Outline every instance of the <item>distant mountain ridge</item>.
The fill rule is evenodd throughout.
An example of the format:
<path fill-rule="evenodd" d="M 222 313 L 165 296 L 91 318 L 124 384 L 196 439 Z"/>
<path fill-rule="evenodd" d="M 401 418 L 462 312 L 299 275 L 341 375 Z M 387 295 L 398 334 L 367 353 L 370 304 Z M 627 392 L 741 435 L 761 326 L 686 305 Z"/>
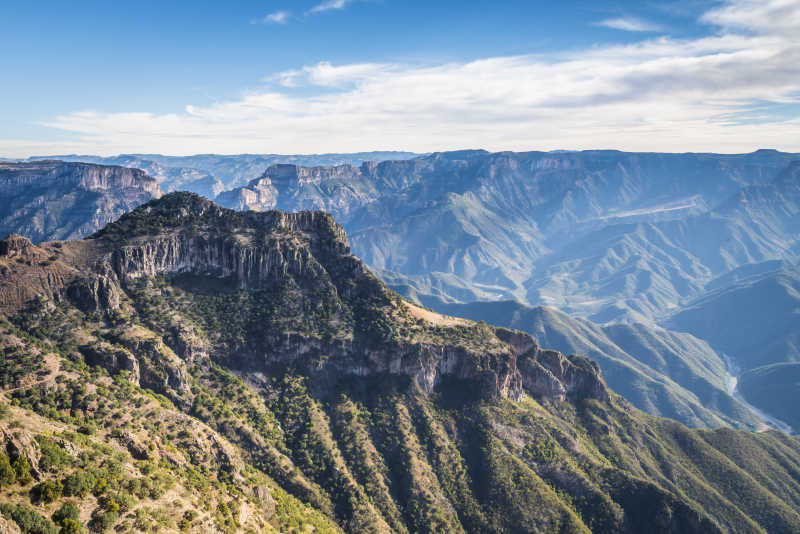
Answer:
<path fill-rule="evenodd" d="M 73 239 L 87 236 L 126 212 L 151 199 L 160 197 L 162 193 L 156 181 L 141 170 L 122 167 L 45 160 L 31 163 L 0 162 L 0 234 L 4 236 L 10 233 L 23 234 L 35 242 L 56 239 Z"/>
<path fill-rule="evenodd" d="M 196 193 L 213 200 L 220 192 L 244 185 L 261 174 L 270 166 L 284 163 L 310 166 L 352 164 L 359 165 L 365 161 L 380 161 L 392 159 L 405 159 L 418 156 L 417 154 L 406 152 L 382 152 L 376 151 L 346 154 L 290 155 L 266 154 L 218 155 L 208 154 L 189 156 L 168 156 L 157 154 L 131 154 L 105 157 L 90 155 L 34 156 L 28 160 L 53 159 L 65 161 L 78 161 L 108 165 L 117 165 L 142 169 L 158 180 L 163 190 L 169 192 L 182 190 Z"/>
<path fill-rule="evenodd" d="M 653 321 L 684 300 L 700 294 L 705 282 L 743 264 L 796 256 L 794 229 L 790 241 L 777 237 L 765 225 L 753 226 L 735 200 L 744 190 L 774 195 L 781 183 L 791 183 L 791 176 L 769 184 L 799 156 L 764 150 L 742 155 L 688 154 L 634 154 L 611 151 L 504 153 L 465 151 L 435 154 L 409 160 L 323 168 L 273 167 L 246 186 L 219 195 L 220 204 L 239 209 L 324 209 L 334 214 L 349 231 L 355 252 L 375 269 L 409 279 L 409 283 L 434 288 L 442 299 L 462 301 L 512 299 L 527 303 L 548 305 L 601 322 L 622 319 Z M 313 182 L 301 178 L 312 173 L 317 177 Z"/>

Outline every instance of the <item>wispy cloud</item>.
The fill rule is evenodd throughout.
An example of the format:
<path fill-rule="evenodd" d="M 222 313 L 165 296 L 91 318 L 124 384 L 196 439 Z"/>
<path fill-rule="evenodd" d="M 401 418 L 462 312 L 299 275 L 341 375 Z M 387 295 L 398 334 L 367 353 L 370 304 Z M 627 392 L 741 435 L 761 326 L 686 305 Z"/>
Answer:
<path fill-rule="evenodd" d="M 251 24 L 286 24 L 289 20 L 291 16 L 291 12 L 282 10 L 271 13 L 260 19 L 255 19 L 251 21 Z"/>
<path fill-rule="evenodd" d="M 45 121 L 46 125 L 68 133 L 77 141 L 58 150 L 80 153 L 161 152 L 179 154 L 210 152 L 234 153 L 249 152 L 340 152 L 373 149 L 407 149 L 421 152 L 479 146 L 492 150 L 615 148 L 631 150 L 740 152 L 764 146 L 800 152 L 800 42 L 784 24 L 772 21 L 770 13 L 786 4 L 785 0 L 761 0 L 759 11 L 752 2 L 738 0 L 706 14 L 703 20 L 716 25 L 716 34 L 696 39 L 653 38 L 626 45 L 600 47 L 549 56 L 527 55 L 428 65 L 394 63 L 314 64 L 269 76 L 268 88 L 208 106 L 189 106 L 177 113 L 107 113 L 88 110 L 62 114 Z M 43 145 L 9 140 L 0 142 L 0 153 L 7 156 L 52 152 Z M 780 14 L 791 21 L 800 14 L 800 1 Z"/>
<path fill-rule="evenodd" d="M 620 17 L 618 18 L 612 18 L 603 20 L 595 23 L 595 25 L 624 31 L 635 32 L 655 32 L 663 30 L 660 26 L 632 17 Z"/>
<path fill-rule="evenodd" d="M 721 6 L 711 10 L 703 15 L 702 20 L 708 23 L 731 29 L 749 31 L 755 33 L 793 35 L 796 40 L 800 31 L 800 2 L 796 0 L 727 0 Z"/>
<path fill-rule="evenodd" d="M 336 10 L 343 9 L 354 0 L 327 0 L 311 8 L 307 13 L 317 13 L 332 10 Z"/>

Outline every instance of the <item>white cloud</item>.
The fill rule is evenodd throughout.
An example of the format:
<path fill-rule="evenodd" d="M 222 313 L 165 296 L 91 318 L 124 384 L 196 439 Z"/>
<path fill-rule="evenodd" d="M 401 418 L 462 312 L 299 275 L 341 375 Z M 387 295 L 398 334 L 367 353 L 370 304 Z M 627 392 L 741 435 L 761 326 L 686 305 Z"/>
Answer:
<path fill-rule="evenodd" d="M 305 66 L 301 69 L 286 71 L 264 79 L 268 82 L 278 81 L 282 86 L 290 88 L 311 84 L 321 87 L 345 87 L 381 74 L 387 73 L 392 69 L 391 65 L 371 63 L 355 64 L 335 66 L 328 62 L 321 62 L 312 66 Z"/>
<path fill-rule="evenodd" d="M 76 142 L 47 149 L 48 144 L 0 140 L 0 155 L 15 156 L 69 151 L 87 153 L 158 152 L 170 154 L 268 152 L 297 153 L 358 151 L 373 149 L 403 149 L 423 152 L 471 147 L 499 150 L 614 148 L 645 151 L 699 151 L 744 152 L 763 146 L 800 152 L 800 117 L 780 117 L 781 105 L 800 103 L 800 41 L 767 18 L 754 14 L 750 26 L 737 7 L 752 15 L 752 3 L 743 0 L 708 13 L 704 19 L 720 29 L 715 35 L 685 41 L 662 37 L 627 45 L 599 47 L 544 57 L 535 55 L 487 58 L 475 61 L 422 66 L 395 63 L 317 64 L 269 76 L 269 88 L 209 106 L 187 106 L 182 112 L 169 114 L 84 111 L 61 114 L 44 123 L 72 135 Z M 785 4 L 785 0 L 766 0 L 764 14 Z M 790 19 L 800 11 L 800 2 L 794 2 L 794 9 L 782 14 Z M 779 111 L 764 112 L 766 104 Z"/>
<path fill-rule="evenodd" d="M 595 25 L 624 31 L 635 32 L 654 32 L 661 31 L 661 28 L 657 25 L 631 17 L 622 17 L 607 19 L 595 23 Z"/>
<path fill-rule="evenodd" d="M 728 0 L 723 5 L 708 12 L 702 18 L 705 22 L 731 29 L 752 31 L 752 32 L 769 34 L 782 33 L 797 40 L 800 36 L 800 2 L 796 0 Z"/>
<path fill-rule="evenodd" d="M 317 13 L 331 10 L 335 10 L 342 9 L 352 2 L 352 0 L 327 0 L 311 8 L 308 12 L 311 13 Z"/>
<path fill-rule="evenodd" d="M 291 12 L 287 11 L 277 11 L 267 15 L 261 19 L 256 19 L 250 22 L 252 24 L 286 24 L 289 20 L 291 16 Z"/>

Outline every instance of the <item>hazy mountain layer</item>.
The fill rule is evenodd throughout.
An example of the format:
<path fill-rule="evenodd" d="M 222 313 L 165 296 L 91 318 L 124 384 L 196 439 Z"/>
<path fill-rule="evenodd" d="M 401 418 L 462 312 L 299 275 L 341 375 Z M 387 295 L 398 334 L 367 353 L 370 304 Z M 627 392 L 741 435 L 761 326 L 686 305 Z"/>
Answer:
<path fill-rule="evenodd" d="M 34 245 L 20 237 L 2 241 L 2 280 L 22 290 L 2 292 L 3 364 L 3 422 L 18 432 L 3 433 L 9 468 L 0 455 L 4 520 L 54 533 L 48 515 L 66 529 L 88 522 L 94 530 L 213 532 L 281 531 L 286 532 L 559 532 L 634 533 L 797 532 L 800 527 L 800 442 L 784 434 L 689 430 L 676 422 L 642 414 L 606 388 L 595 363 L 541 348 L 526 334 L 436 314 L 407 303 L 386 289 L 350 252 L 344 231 L 325 213 L 238 213 L 221 209 L 195 196 L 172 194 L 137 209 L 88 240 Z"/>
<path fill-rule="evenodd" d="M 293 164 L 309 166 L 354 164 L 359 165 L 366 161 L 398 160 L 412 158 L 417 154 L 403 152 L 366 152 L 350 154 L 289 155 L 266 154 L 262 155 L 217 155 L 213 154 L 189 156 L 167 156 L 156 154 L 139 154 L 105 157 L 85 155 L 48 156 L 47 159 L 57 159 L 65 161 L 77 161 L 140 168 L 158 180 L 164 191 L 190 191 L 212 199 L 223 191 L 244 185 L 260 175 L 270 166 L 278 164 Z M 41 158 L 29 158 L 35 160 Z"/>
<path fill-rule="evenodd" d="M 797 228 L 790 223 L 774 225 L 790 216 L 797 197 L 794 187 L 798 167 L 788 167 L 796 156 L 767 150 L 744 155 L 681 154 L 634 154 L 609 151 L 562 153 L 489 153 L 482 151 L 462 151 L 370 165 L 315 168 L 275 167 L 245 187 L 221 194 L 220 203 L 239 209 L 324 209 L 334 214 L 350 232 L 355 252 L 373 268 L 406 277 L 444 299 L 460 301 L 513 299 L 534 304 L 545 304 L 602 322 L 623 318 L 647 321 L 663 316 L 686 299 L 699 295 L 705 283 L 739 266 L 750 263 L 797 256 Z M 759 197 L 760 224 L 751 224 L 752 215 L 743 205 Z"/>
<path fill-rule="evenodd" d="M 151 199 L 161 197 L 161 191 L 156 181 L 140 170 L 120 167 L 89 164 L 66 163 L 58 161 L 41 161 L 32 163 L 0 163 L 0 236 L 15 233 L 23 234 L 35 242 L 52 239 L 72 239 L 86 236 L 137 206 Z"/>

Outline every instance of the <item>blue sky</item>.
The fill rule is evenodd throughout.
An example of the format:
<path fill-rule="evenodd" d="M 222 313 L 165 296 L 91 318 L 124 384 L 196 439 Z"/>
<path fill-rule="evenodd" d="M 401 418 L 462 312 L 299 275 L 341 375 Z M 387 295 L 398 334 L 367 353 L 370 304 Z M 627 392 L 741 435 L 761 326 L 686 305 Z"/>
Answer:
<path fill-rule="evenodd" d="M 675 151 L 747 151 L 764 146 L 800 151 L 800 44 L 800 0 L 665 1 L 607 2 L 319 0 L 308 2 L 151 2 L 9 2 L 1 8 L 0 55 L 0 156 L 21 157 L 33 154 L 155 152 L 175 154 L 263 152 L 300 153 L 389 149 L 424 151 L 476 147 L 498 150 L 604 148 Z"/>

